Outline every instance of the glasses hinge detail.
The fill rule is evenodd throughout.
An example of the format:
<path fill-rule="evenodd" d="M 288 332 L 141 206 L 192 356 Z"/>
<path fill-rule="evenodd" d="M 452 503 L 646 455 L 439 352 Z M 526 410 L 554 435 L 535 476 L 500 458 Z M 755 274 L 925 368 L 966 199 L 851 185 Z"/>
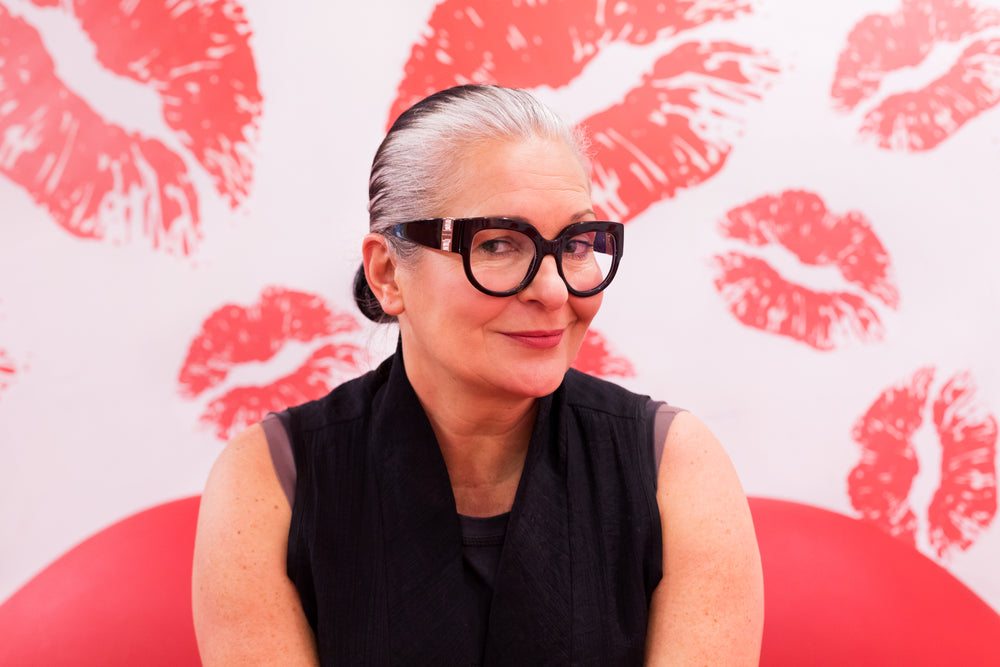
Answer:
<path fill-rule="evenodd" d="M 451 246 L 453 235 L 453 226 L 454 218 L 444 218 L 443 221 L 441 235 L 441 249 L 445 251 L 451 251 Z"/>

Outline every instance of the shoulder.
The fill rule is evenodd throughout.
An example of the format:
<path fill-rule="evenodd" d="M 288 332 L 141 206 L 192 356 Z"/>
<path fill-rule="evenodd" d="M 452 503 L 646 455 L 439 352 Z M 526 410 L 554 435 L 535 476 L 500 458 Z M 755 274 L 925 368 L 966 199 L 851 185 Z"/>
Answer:
<path fill-rule="evenodd" d="M 264 429 L 256 423 L 232 439 L 221 452 L 211 470 L 202 495 L 199 514 L 197 539 L 201 542 L 199 546 L 217 548 L 240 557 L 244 550 L 253 550 L 259 540 L 281 542 L 290 520 L 290 508 L 278 481 Z"/>
<path fill-rule="evenodd" d="M 243 660 L 252 655 L 310 655 L 312 640 L 296 591 L 286 575 L 286 550 L 291 511 L 275 473 L 263 428 L 257 423 L 229 442 L 214 464 L 202 495 L 195 542 L 192 578 L 192 597 L 195 631 L 205 664 Z"/>
<path fill-rule="evenodd" d="M 735 481 L 735 474 L 730 460 L 718 439 L 704 423 L 689 411 L 678 411 L 673 418 L 664 443 L 664 454 L 660 465 L 659 474 L 662 481 L 677 483 L 684 482 L 692 474 L 703 474 L 712 475 L 722 472 L 726 473 L 726 481 Z"/>
<path fill-rule="evenodd" d="M 251 426 L 229 441 L 216 460 L 211 470 L 202 503 L 214 501 L 213 493 L 220 490 L 226 494 L 240 487 L 255 488 L 268 488 L 274 477 L 273 465 L 264 428 L 259 423 Z"/>
<path fill-rule="evenodd" d="M 717 526 L 722 519 L 729 523 L 748 525 L 749 511 L 745 495 L 733 464 L 720 442 L 704 423 L 690 412 L 683 411 L 676 414 L 668 430 L 658 471 L 658 502 L 674 528 L 689 523 L 701 528 L 700 521 L 712 519 Z M 709 531 L 706 537 L 721 537 L 727 534 L 723 531 L 722 536 Z M 752 531 L 746 537 L 752 537 Z"/>
<path fill-rule="evenodd" d="M 676 660 L 726 664 L 755 664 L 759 653 L 763 613 L 763 586 L 759 553 L 749 506 L 733 464 L 716 437 L 697 417 L 687 412 L 677 413 L 667 434 L 658 474 L 657 502 L 661 515 L 665 574 L 653 598 L 649 647 L 651 655 L 669 655 Z"/>

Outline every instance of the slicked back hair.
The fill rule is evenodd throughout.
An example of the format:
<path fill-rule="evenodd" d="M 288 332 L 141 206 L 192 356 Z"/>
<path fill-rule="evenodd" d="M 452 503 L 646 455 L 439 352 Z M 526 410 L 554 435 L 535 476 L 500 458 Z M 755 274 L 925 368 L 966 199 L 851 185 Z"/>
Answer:
<path fill-rule="evenodd" d="M 394 224 L 427 218 L 443 217 L 451 213 L 441 209 L 474 174 L 462 174 L 459 168 L 462 158 L 478 148 L 490 144 L 542 139 L 563 143 L 575 152 L 584 170 L 588 175 L 587 144 L 584 132 L 568 124 L 548 107 L 524 90 L 488 85 L 461 85 L 435 93 L 415 104 L 397 118 L 379 147 L 374 158 L 369 183 L 370 232 L 383 233 Z M 393 321 L 394 317 L 386 315 L 369 289 L 362 270 L 355 280 L 355 300 L 368 318 L 378 322 Z M 417 248 L 414 244 L 388 234 L 387 239 L 396 257 L 405 262 Z"/>

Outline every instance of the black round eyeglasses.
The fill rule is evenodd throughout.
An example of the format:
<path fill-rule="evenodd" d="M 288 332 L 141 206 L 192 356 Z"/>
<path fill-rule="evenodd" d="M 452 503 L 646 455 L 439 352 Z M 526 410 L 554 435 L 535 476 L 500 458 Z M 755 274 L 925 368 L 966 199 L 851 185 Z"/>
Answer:
<path fill-rule="evenodd" d="M 603 221 L 587 221 L 570 224 L 551 240 L 545 238 L 531 225 L 522 221 L 499 217 L 476 217 L 472 218 L 434 218 L 396 224 L 387 230 L 392 235 L 427 247 L 461 254 L 467 279 L 480 291 L 491 296 L 504 297 L 514 295 L 527 287 L 535 277 L 546 254 L 554 256 L 558 272 L 572 295 L 580 297 L 596 295 L 607 287 L 616 273 L 623 249 L 623 223 Z"/>

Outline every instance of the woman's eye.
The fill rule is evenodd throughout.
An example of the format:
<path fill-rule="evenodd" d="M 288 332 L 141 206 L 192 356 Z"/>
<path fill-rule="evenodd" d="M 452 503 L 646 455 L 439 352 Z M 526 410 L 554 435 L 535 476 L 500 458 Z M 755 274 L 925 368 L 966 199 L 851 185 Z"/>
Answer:
<path fill-rule="evenodd" d="M 491 254 L 498 254 L 511 251 L 512 246 L 509 241 L 502 239 L 493 239 L 479 244 L 478 249 L 483 252 Z"/>
<path fill-rule="evenodd" d="M 577 238 L 567 242 L 565 248 L 565 254 L 576 256 L 580 256 L 588 254 L 592 250 L 593 244 L 589 240 Z"/>

